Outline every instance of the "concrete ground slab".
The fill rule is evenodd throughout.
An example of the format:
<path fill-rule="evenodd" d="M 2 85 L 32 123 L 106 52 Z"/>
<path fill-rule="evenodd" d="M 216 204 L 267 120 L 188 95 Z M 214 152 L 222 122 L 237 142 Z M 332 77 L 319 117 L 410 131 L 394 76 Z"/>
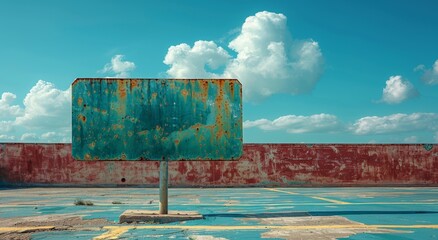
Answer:
<path fill-rule="evenodd" d="M 121 214 L 119 219 L 119 223 L 156 223 L 161 224 L 166 223 L 186 221 L 191 220 L 201 219 L 204 217 L 197 212 L 183 211 L 171 211 L 167 214 L 159 214 L 158 211 L 142 210 L 127 210 Z"/>
<path fill-rule="evenodd" d="M 141 223 L 137 224 L 119 224 L 119 216 L 126 211 L 134 208 L 143 211 L 158 211 L 158 189 L 149 188 L 4 188 L 0 189 L 0 239 L 148 239 L 152 238 L 165 239 L 304 239 L 438 239 L 438 188 L 407 188 L 403 187 L 391 188 L 202 188 L 169 188 L 169 210 L 196 211 L 205 218 L 195 220 L 160 224 Z M 92 205 L 74 205 L 78 200 L 89 201 Z"/>

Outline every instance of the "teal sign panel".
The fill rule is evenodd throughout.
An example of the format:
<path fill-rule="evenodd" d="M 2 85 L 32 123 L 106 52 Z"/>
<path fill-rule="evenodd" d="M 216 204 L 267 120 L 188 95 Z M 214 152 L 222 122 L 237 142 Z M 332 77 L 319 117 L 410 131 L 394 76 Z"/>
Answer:
<path fill-rule="evenodd" d="M 239 81 L 235 79 L 117 79 L 105 78 L 99 79 L 79 78 L 72 83 L 72 155 L 74 159 L 81 160 L 219 160 L 237 160 L 243 153 L 242 129 L 242 87 Z"/>

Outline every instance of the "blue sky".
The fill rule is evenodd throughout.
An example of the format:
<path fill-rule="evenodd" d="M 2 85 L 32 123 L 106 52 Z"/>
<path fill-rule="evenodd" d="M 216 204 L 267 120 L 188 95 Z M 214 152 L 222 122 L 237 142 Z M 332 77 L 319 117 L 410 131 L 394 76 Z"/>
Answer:
<path fill-rule="evenodd" d="M 438 143 L 438 14 L 438 3 L 434 1 L 323 1 L 50 1 L 0 1 L 0 47 L 2 55 L 0 62 L 0 142 L 70 142 L 70 84 L 76 77 L 139 77 L 143 78 L 170 77 L 196 78 L 201 77 L 238 77 L 244 88 L 244 142 L 332 143 Z"/>

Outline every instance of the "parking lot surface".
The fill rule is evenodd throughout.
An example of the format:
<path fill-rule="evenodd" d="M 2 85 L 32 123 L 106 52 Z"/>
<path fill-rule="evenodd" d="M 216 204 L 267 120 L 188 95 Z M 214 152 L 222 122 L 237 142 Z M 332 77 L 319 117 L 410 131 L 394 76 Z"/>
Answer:
<path fill-rule="evenodd" d="M 403 187 L 395 188 L 169 188 L 169 211 L 196 211 L 203 215 L 204 219 L 163 224 L 151 223 L 143 223 L 119 224 L 119 216 L 126 210 L 158 210 L 158 189 L 151 188 L 0 188 L 0 239 L 148 239 L 152 238 L 165 239 L 196 239 L 213 240 L 236 239 L 438 239 L 438 188 Z"/>

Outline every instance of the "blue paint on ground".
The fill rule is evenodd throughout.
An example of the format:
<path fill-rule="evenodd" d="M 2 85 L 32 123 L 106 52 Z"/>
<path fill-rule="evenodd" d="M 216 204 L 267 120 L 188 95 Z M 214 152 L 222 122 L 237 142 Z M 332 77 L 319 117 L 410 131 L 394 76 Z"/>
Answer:
<path fill-rule="evenodd" d="M 98 236 L 102 234 L 104 232 L 102 231 L 74 231 L 76 232 L 68 231 L 54 231 L 50 232 L 41 232 L 32 234 L 31 239 L 34 240 L 54 240 L 67 239 L 84 240 L 88 240 Z"/>

